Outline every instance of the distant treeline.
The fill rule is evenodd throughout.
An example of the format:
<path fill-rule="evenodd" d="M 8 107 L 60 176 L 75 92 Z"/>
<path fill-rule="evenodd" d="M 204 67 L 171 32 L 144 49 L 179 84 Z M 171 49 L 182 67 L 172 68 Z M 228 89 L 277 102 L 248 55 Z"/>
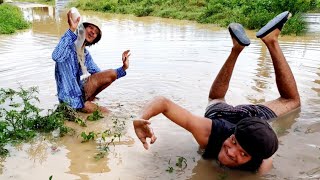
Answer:
<path fill-rule="evenodd" d="M 290 11 L 293 15 L 283 30 L 283 34 L 294 34 L 298 35 L 304 33 L 306 29 L 306 24 L 302 17 L 302 14 L 309 11 L 314 11 L 320 8 L 320 0 L 240 0 L 94 0 L 76 0 L 78 1 L 73 1 L 71 5 L 83 10 L 89 10 L 113 13 L 126 14 L 133 14 L 137 16 L 154 16 L 168 18 L 192 20 L 202 23 L 213 23 L 225 27 L 232 22 L 237 22 L 243 24 L 248 29 L 258 29 L 260 28 L 276 15 L 284 11 Z"/>

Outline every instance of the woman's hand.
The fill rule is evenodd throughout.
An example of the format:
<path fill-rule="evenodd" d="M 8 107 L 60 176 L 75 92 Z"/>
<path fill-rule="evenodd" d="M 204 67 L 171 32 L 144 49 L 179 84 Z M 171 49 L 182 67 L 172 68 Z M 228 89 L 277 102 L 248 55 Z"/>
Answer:
<path fill-rule="evenodd" d="M 67 18 L 69 26 L 69 29 L 74 32 L 77 28 L 80 21 L 80 17 L 77 18 L 76 21 L 73 21 L 71 11 L 70 9 L 67 14 Z"/>
<path fill-rule="evenodd" d="M 138 119 L 140 120 L 134 120 L 133 123 L 135 131 L 136 134 L 139 139 L 142 143 L 145 149 L 147 150 L 149 148 L 149 144 L 147 143 L 146 138 L 151 138 L 150 143 L 151 144 L 153 144 L 156 140 L 157 139 L 153 132 L 152 128 L 149 125 L 151 124 L 150 121 L 142 119 Z"/>

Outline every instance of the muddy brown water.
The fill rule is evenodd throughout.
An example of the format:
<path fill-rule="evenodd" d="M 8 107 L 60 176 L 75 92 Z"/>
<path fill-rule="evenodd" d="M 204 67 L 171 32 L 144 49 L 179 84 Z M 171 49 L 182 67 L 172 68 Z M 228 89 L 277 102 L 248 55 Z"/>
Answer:
<path fill-rule="evenodd" d="M 99 121 L 88 123 L 88 127 L 83 128 L 73 123 L 67 123 L 76 129 L 76 135 L 59 138 L 46 137 L 41 136 L 32 142 L 13 147 L 9 146 L 10 156 L 0 162 L 1 166 L 0 179 L 47 179 L 52 175 L 54 179 L 188 179 L 196 180 L 211 179 L 320 179 L 320 60 L 320 32 L 319 28 L 320 14 L 307 15 L 310 29 L 306 35 L 301 37 L 284 36 L 280 38 L 280 44 L 297 81 L 302 103 L 301 108 L 273 122 L 272 126 L 277 132 L 280 142 L 279 149 L 274 156 L 274 167 L 267 175 L 260 177 L 247 173 L 220 169 L 215 162 L 205 161 L 197 153 L 197 144 L 192 135 L 160 115 L 152 119 L 152 127 L 159 140 L 146 151 L 134 134 L 131 121 L 138 116 L 141 109 L 153 96 L 164 95 L 196 114 L 202 115 L 206 106 L 208 92 L 213 79 L 227 57 L 232 45 L 227 29 L 211 25 L 202 25 L 191 22 L 149 17 L 139 18 L 121 15 L 105 15 L 97 13 L 86 13 L 82 12 L 84 19 L 100 23 L 103 34 L 101 41 L 89 49 L 95 61 L 101 69 L 116 68 L 121 65 L 121 54 L 123 50 L 130 49 L 132 53 L 127 77 L 117 81 L 99 95 L 99 104 L 107 106 L 112 112 Z M 12 35 L 0 35 L 0 88 L 9 88 L 38 86 L 40 90 L 40 106 L 45 109 L 52 108 L 57 104 L 56 89 L 54 77 L 54 63 L 51 58 L 52 51 L 67 28 L 66 14 L 61 3 L 56 8 L 45 6 L 37 6 L 23 3 L 19 5 L 24 11 L 24 16 L 32 22 L 32 28 Z M 226 100 L 233 105 L 244 103 L 258 103 L 273 99 L 278 97 L 270 55 L 259 39 L 254 38 L 255 32 L 247 31 L 253 43 L 239 56 Z M 103 131 L 111 125 L 114 117 L 126 121 L 126 131 L 121 140 L 111 147 L 111 151 L 106 158 L 96 161 L 93 157 L 96 152 L 96 142 L 81 143 L 80 132 Z M 187 159 L 187 167 L 181 170 L 175 167 L 174 163 L 179 155 Z M 173 173 L 166 172 L 170 165 L 176 169 Z"/>

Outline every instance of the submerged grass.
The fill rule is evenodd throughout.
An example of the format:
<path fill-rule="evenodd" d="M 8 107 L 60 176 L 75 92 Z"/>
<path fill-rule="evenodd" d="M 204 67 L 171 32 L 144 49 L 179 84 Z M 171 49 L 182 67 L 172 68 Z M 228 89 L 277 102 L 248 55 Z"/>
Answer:
<path fill-rule="evenodd" d="M 18 30 L 21 30 L 26 29 L 30 27 L 30 23 L 24 20 L 23 14 L 22 14 L 21 10 L 17 7 L 9 4 L 3 3 L 4 4 L 0 4 L 0 34 L 10 34 L 14 33 Z"/>
<path fill-rule="evenodd" d="M 284 29 L 283 34 L 293 34 L 298 35 L 303 34 L 306 30 L 306 23 L 302 17 L 302 13 L 316 9 L 320 7 L 320 0 L 284 0 L 280 1 L 276 0 L 207 0 L 138 0 L 98 0 L 94 1 L 88 0 L 79 0 L 71 2 L 71 6 L 74 6 L 83 10 L 89 10 L 113 13 L 128 14 L 133 14 L 137 16 L 155 16 L 167 18 L 182 19 L 193 20 L 202 23 L 213 23 L 225 27 L 232 22 L 237 22 L 242 24 L 249 29 L 259 29 L 276 15 L 284 11 L 290 11 L 293 15 Z"/>

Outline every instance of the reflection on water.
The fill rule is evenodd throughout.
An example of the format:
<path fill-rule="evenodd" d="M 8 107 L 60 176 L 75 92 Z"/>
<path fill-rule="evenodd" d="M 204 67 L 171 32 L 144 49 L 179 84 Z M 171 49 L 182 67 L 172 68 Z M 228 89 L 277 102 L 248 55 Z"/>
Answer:
<path fill-rule="evenodd" d="M 162 116 L 156 117 L 152 125 L 159 140 L 146 152 L 133 134 L 130 119 L 138 116 L 141 109 L 149 99 L 157 95 L 164 95 L 186 108 L 199 115 L 203 114 L 207 98 L 207 94 L 213 79 L 227 57 L 232 44 L 227 30 L 213 25 L 200 25 L 192 22 L 148 17 L 141 18 L 119 15 L 103 15 L 96 13 L 82 13 L 87 20 L 96 19 L 100 20 L 103 33 L 101 41 L 88 49 L 101 69 L 116 68 L 121 65 L 121 52 L 130 48 L 132 55 L 127 77 L 117 81 L 105 91 L 99 95 L 100 99 L 98 103 L 106 106 L 114 112 L 100 121 L 91 123 L 86 129 L 71 123 L 76 129 L 76 136 L 62 138 L 53 142 L 45 140 L 23 145 L 19 148 L 10 148 L 13 155 L 2 162 L 3 167 L 0 179 L 46 179 L 53 174 L 53 179 L 199 179 L 206 179 L 226 177 L 226 179 L 259 179 L 259 177 L 227 170 L 223 171 L 210 162 L 202 160 L 196 152 L 197 146 L 191 135 Z M 311 28 L 305 37 L 281 37 L 280 44 L 296 78 L 302 101 L 302 108 L 272 122 L 272 125 L 277 132 L 280 142 L 280 147 L 274 158 L 274 169 L 264 178 L 275 179 L 318 178 L 320 174 L 317 170 L 320 163 L 319 137 L 320 91 L 320 42 L 320 32 L 316 25 L 320 23 L 320 15 L 313 14 L 306 16 Z M 61 36 L 67 29 L 66 13 L 60 0 L 55 7 L 39 6 L 32 8 L 23 4 L 24 16 L 32 22 L 32 29 L 8 36 L 0 36 L 0 87 L 15 88 L 19 86 L 40 86 L 41 108 L 52 108 L 57 102 L 54 75 L 54 63 L 51 59 L 51 54 Z M 259 103 L 279 97 L 274 78 L 274 72 L 269 53 L 252 31 L 247 31 L 253 43 L 240 54 L 226 99 L 232 104 L 247 103 Z M 78 135 L 83 131 L 103 131 L 115 116 L 127 119 L 128 131 L 124 138 L 116 145 L 106 159 L 96 161 L 92 158 L 96 152 L 96 143 L 82 143 Z M 175 161 L 177 156 L 183 156 L 188 160 L 186 169 L 171 174 L 165 171 L 170 166 L 169 161 Z M 56 146 L 60 151 L 52 152 L 52 146 Z"/>

